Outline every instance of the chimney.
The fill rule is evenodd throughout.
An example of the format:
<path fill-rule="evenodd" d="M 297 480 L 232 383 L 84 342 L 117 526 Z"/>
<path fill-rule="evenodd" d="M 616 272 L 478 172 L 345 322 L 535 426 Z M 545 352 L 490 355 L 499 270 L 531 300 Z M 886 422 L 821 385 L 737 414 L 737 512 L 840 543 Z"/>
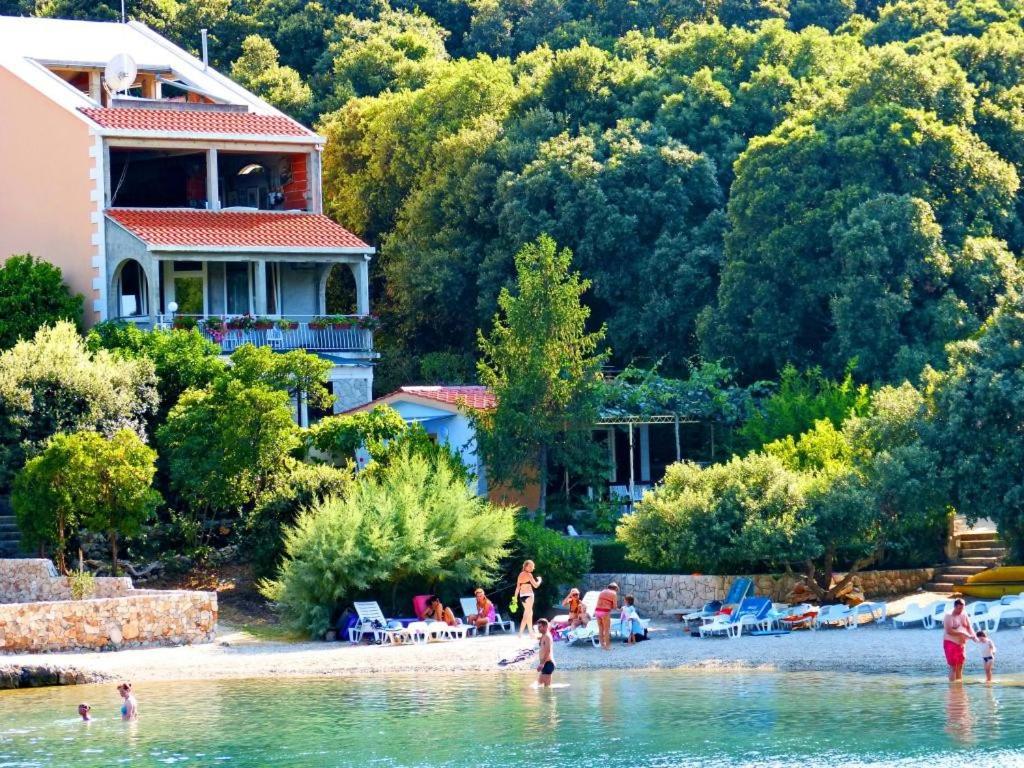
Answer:
<path fill-rule="evenodd" d="M 204 70 L 208 69 L 208 31 L 205 27 L 200 30 L 201 34 L 202 60 Z"/>

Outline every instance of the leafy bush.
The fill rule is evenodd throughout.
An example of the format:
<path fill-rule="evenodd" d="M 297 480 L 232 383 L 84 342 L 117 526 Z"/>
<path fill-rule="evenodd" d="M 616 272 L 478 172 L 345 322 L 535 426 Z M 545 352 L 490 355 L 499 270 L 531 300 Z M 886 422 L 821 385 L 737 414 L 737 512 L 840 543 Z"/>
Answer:
<path fill-rule="evenodd" d="M 156 452 L 142 443 L 137 434 L 123 429 L 108 440 L 96 432 L 84 431 L 69 435 L 55 434 L 41 454 L 28 461 L 15 479 L 12 503 L 19 524 L 28 544 L 51 544 L 55 546 L 58 563 L 63 568 L 68 535 L 80 526 L 97 533 L 105 534 L 110 544 L 113 566 L 116 574 L 119 536 L 130 536 L 138 532 L 142 523 L 153 514 L 160 497 L 151 487 L 155 471 Z"/>
<path fill-rule="evenodd" d="M 11 256 L 0 267 L 0 349 L 10 348 L 20 339 L 31 339 L 41 327 L 63 320 L 80 326 L 83 307 L 83 296 L 71 294 L 63 281 L 61 269 L 48 263 L 26 254 Z"/>
<path fill-rule="evenodd" d="M 272 575 L 284 552 L 284 529 L 293 524 L 301 512 L 323 502 L 328 498 L 345 496 L 353 483 L 353 475 L 350 469 L 340 469 L 326 465 L 312 465 L 296 462 L 290 474 L 281 484 L 262 497 L 251 512 L 244 515 L 240 532 L 241 545 L 246 554 L 246 559 L 252 563 L 257 577 L 266 577 Z"/>
<path fill-rule="evenodd" d="M 590 571 L 592 559 L 591 546 L 586 540 L 567 537 L 531 519 L 520 517 L 515 522 L 515 539 L 510 556 L 504 566 L 505 580 L 514 585 L 524 561 L 530 559 L 536 563 L 536 574 L 543 577 L 542 587 L 536 591 L 536 615 L 562 600 L 561 588 L 578 585 L 583 575 Z M 511 599 L 512 589 L 507 594 Z"/>
<path fill-rule="evenodd" d="M 88 572 L 79 570 L 80 571 L 72 571 L 67 577 L 72 600 L 81 600 L 90 598 L 95 593 L 96 583 L 94 575 Z"/>
<path fill-rule="evenodd" d="M 378 599 L 384 589 L 394 594 L 400 586 L 415 584 L 426 592 L 440 583 L 468 585 L 492 583 L 513 532 L 514 511 L 492 505 L 477 496 L 443 463 L 432 465 L 420 456 L 405 454 L 375 476 L 361 475 L 348 494 L 331 498 L 303 512 L 285 534 L 285 557 L 275 580 L 261 583 L 262 593 L 279 604 L 286 622 L 316 638 L 329 627 L 341 602 L 366 597 Z"/>
<path fill-rule="evenodd" d="M 842 381 L 833 381 L 824 376 L 818 367 L 801 372 L 789 364 L 783 369 L 777 391 L 763 401 L 760 407 L 735 434 L 738 447 L 747 450 L 757 450 L 769 443 L 790 436 L 799 436 L 811 428 L 816 421 L 827 418 L 836 428 L 850 415 L 861 415 L 866 412 L 870 400 L 868 387 L 855 384 L 849 369 Z"/>
<path fill-rule="evenodd" d="M 420 358 L 420 377 L 425 383 L 432 384 L 455 385 L 472 383 L 475 379 L 475 362 L 472 355 L 448 351 L 439 351 L 425 354 Z"/>
<path fill-rule="evenodd" d="M 40 451 L 50 437 L 59 432 L 70 433 L 90 429 L 110 437 L 124 428 L 144 436 L 146 421 L 158 404 L 153 365 L 147 360 L 128 360 L 119 358 L 106 351 L 90 353 L 72 323 L 62 322 L 54 326 L 41 328 L 31 341 L 20 342 L 14 348 L 0 353 L 0 493 L 7 489 L 15 472 L 23 466 L 26 458 Z"/>
<path fill-rule="evenodd" d="M 590 572 L 595 573 L 635 573 L 658 574 L 676 574 L 679 570 L 640 564 L 629 558 L 628 549 L 625 543 L 613 540 L 591 541 L 593 560 Z"/>

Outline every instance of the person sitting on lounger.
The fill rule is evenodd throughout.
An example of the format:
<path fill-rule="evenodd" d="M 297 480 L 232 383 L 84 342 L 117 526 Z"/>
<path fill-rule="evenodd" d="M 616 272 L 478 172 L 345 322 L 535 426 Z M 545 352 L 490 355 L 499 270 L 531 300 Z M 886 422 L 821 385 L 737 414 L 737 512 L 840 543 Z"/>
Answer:
<path fill-rule="evenodd" d="M 493 621 L 495 617 L 495 610 L 493 604 L 487 597 L 483 589 L 478 587 L 475 591 L 476 607 L 475 613 L 467 617 L 468 623 L 476 626 L 478 630 L 486 629 L 489 623 Z"/>
<path fill-rule="evenodd" d="M 431 595 L 427 601 L 424 619 L 443 622 L 450 626 L 455 626 L 458 622 L 451 609 L 444 606 L 439 597 L 435 595 Z"/>
<path fill-rule="evenodd" d="M 562 602 L 562 606 L 568 608 L 568 628 L 573 629 L 580 626 L 585 626 L 589 623 L 590 619 L 585 606 L 582 601 L 579 589 L 573 588 Z"/>

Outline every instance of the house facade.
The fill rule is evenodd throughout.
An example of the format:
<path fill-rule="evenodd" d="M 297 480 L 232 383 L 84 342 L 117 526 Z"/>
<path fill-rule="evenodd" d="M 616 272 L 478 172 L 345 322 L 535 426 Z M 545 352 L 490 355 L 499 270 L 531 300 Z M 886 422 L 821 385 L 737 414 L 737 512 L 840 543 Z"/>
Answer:
<path fill-rule="evenodd" d="M 227 354 L 242 343 L 312 351 L 330 360 L 336 412 L 370 401 L 374 353 L 368 265 L 375 249 L 322 214 L 321 157 L 325 140 L 143 25 L 0 17 L 0 159 L 8 183 L 0 186 L 0 257 L 29 252 L 60 267 L 71 290 L 85 296 L 86 323 L 120 319 L 147 328 L 196 327 Z M 128 83 L 109 82 L 105 72 L 113 59 L 130 62 Z M 328 306 L 328 284 L 339 301 L 348 306 Z"/>
<path fill-rule="evenodd" d="M 486 411 L 494 408 L 496 403 L 494 393 L 487 387 L 475 385 L 454 386 L 406 386 L 357 408 L 352 412 L 367 411 L 379 405 L 391 406 L 408 424 L 417 423 L 439 443 L 447 446 L 459 455 L 463 463 L 474 476 L 478 495 L 488 497 L 492 502 L 536 509 L 540 498 L 538 483 L 529 484 L 523 489 L 511 489 L 488 482 L 486 468 L 478 452 L 475 429 L 470 416 L 471 411 Z"/>

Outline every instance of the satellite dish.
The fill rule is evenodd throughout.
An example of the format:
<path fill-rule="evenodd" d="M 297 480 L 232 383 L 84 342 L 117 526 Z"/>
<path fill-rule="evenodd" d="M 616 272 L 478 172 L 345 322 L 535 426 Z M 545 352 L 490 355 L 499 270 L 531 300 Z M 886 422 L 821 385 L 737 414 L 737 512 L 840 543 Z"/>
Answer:
<path fill-rule="evenodd" d="M 107 86 L 111 91 L 116 92 L 128 89 L 134 84 L 137 74 L 137 66 L 131 56 L 125 53 L 118 53 L 107 64 L 104 71 L 104 80 Z"/>

